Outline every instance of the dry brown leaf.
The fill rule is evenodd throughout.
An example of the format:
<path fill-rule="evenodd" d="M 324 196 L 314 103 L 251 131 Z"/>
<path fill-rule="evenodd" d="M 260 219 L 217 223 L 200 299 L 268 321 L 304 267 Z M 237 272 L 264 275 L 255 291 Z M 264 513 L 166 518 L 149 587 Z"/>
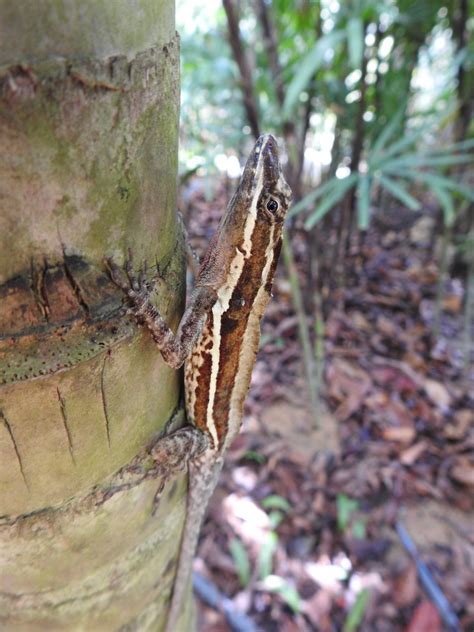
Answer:
<path fill-rule="evenodd" d="M 467 409 L 461 409 L 455 413 L 453 421 L 445 426 L 443 430 L 444 435 L 449 439 L 458 440 L 463 438 L 471 427 L 474 427 L 474 411 Z"/>
<path fill-rule="evenodd" d="M 386 407 L 381 412 L 389 422 L 395 425 L 412 428 L 414 433 L 414 419 L 412 413 L 398 397 L 392 396 Z"/>
<path fill-rule="evenodd" d="M 407 627 L 405 632 L 441 632 L 441 623 L 440 616 L 435 606 L 429 601 L 424 600 L 418 605 L 414 612 L 410 622 Z"/>
<path fill-rule="evenodd" d="M 372 381 L 368 373 L 359 367 L 340 358 L 335 358 L 328 369 L 328 383 L 331 396 L 342 402 L 336 410 L 334 414 L 337 420 L 341 422 L 344 421 L 351 415 L 360 408 L 366 395 L 372 387 Z"/>
<path fill-rule="evenodd" d="M 461 484 L 470 487 L 474 487 L 474 464 L 470 461 L 468 457 L 461 457 L 456 460 L 455 465 L 451 468 L 450 475 L 452 479 Z"/>
<path fill-rule="evenodd" d="M 393 320 L 386 317 L 387 316 L 380 315 L 377 319 L 376 326 L 379 331 L 386 336 L 391 337 L 396 337 L 398 334 L 398 329 L 396 324 Z"/>
<path fill-rule="evenodd" d="M 400 427 L 387 427 L 382 430 L 382 435 L 385 440 L 390 441 L 394 441 L 400 443 L 404 443 L 408 444 L 412 442 L 416 435 L 416 431 L 413 427 L 405 426 Z"/>
<path fill-rule="evenodd" d="M 308 617 L 315 627 L 315 629 L 321 630 L 321 632 L 328 631 L 332 629 L 331 619 L 330 614 L 334 599 L 334 595 L 328 590 L 322 589 L 315 593 L 310 600 L 304 602 L 302 610 L 307 617 Z"/>
<path fill-rule="evenodd" d="M 460 313 L 462 306 L 462 296 L 459 294 L 451 294 L 445 296 L 443 300 L 443 309 L 452 313 Z"/>
<path fill-rule="evenodd" d="M 418 596 L 419 592 L 418 579 L 416 567 L 414 563 L 410 563 L 404 570 L 396 580 L 395 582 L 393 594 L 395 603 L 400 607 L 405 607 L 414 603 Z"/>
<path fill-rule="evenodd" d="M 432 402 L 439 407 L 443 409 L 447 409 L 451 404 L 451 396 L 448 391 L 446 387 L 441 383 L 437 381 L 430 379 L 426 379 L 424 385 L 424 389 Z"/>
<path fill-rule="evenodd" d="M 400 462 L 404 465 L 413 465 L 423 453 L 427 449 L 427 444 L 425 441 L 421 441 L 403 451 L 400 456 Z"/>

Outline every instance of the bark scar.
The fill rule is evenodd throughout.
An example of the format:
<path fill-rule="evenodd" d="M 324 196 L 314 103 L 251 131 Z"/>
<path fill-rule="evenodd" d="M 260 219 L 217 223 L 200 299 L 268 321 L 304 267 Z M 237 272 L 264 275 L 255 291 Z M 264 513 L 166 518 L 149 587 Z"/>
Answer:
<path fill-rule="evenodd" d="M 60 408 L 61 416 L 66 434 L 68 442 L 68 447 L 71 457 L 72 461 L 76 466 L 76 461 L 75 459 L 72 438 L 68 424 L 67 414 L 66 411 L 65 400 L 62 396 L 59 387 L 57 387 L 57 394 Z"/>
<path fill-rule="evenodd" d="M 0 409 L 0 419 L 3 423 L 10 437 L 17 459 L 23 480 L 28 491 L 30 491 L 30 488 L 23 466 L 22 458 L 10 424 L 3 412 Z"/>
<path fill-rule="evenodd" d="M 88 305 L 84 297 L 80 286 L 75 279 L 72 272 L 70 267 L 69 267 L 66 254 L 63 247 L 63 265 L 66 277 L 73 291 L 77 301 L 85 313 L 86 317 L 90 317 L 90 310 Z"/>
<path fill-rule="evenodd" d="M 110 425 L 109 416 L 106 398 L 105 391 L 105 371 L 107 360 L 110 354 L 110 350 L 106 355 L 103 363 L 100 378 L 101 395 L 103 411 L 104 412 L 105 424 L 108 445 L 109 449 L 111 445 L 110 430 Z"/>
<path fill-rule="evenodd" d="M 36 266 L 32 258 L 30 266 L 30 274 L 31 282 L 30 286 L 37 306 L 44 319 L 49 323 L 50 306 L 49 308 L 48 300 L 45 288 L 45 279 L 47 268 L 47 261 L 45 260 L 43 266 Z"/>

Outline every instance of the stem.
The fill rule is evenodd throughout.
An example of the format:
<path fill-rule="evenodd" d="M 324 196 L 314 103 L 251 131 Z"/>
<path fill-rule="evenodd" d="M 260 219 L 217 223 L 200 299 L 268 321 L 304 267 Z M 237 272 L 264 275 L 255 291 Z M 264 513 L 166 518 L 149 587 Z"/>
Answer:
<path fill-rule="evenodd" d="M 293 305 L 297 315 L 298 321 L 299 336 L 303 352 L 303 358 L 306 376 L 309 392 L 309 396 L 313 420 L 315 428 L 319 427 L 320 409 L 320 384 L 317 379 L 317 373 L 315 369 L 313 354 L 303 303 L 303 299 L 291 248 L 289 242 L 287 233 L 286 232 L 283 239 L 282 254 L 284 263 L 287 271 L 291 289 Z"/>
<path fill-rule="evenodd" d="M 473 344 L 472 335 L 472 328 L 474 317 L 474 229 L 474 213 L 471 220 L 471 226 L 467 244 L 468 250 L 468 270 L 466 282 L 465 311 L 464 309 L 464 357 L 463 376 L 466 383 L 468 383 L 470 377 L 471 363 L 471 353 Z"/>
<path fill-rule="evenodd" d="M 442 304 L 444 296 L 444 288 L 446 277 L 448 262 L 448 249 L 451 238 L 451 227 L 445 223 L 444 223 L 440 256 L 439 275 L 437 287 L 435 309 L 435 316 L 433 328 L 434 339 L 436 340 L 440 337 L 441 327 Z"/>

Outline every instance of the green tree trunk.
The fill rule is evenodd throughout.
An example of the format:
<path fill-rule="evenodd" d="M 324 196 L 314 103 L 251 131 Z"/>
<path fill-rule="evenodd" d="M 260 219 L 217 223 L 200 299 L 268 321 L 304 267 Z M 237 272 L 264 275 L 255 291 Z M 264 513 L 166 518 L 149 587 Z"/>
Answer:
<path fill-rule="evenodd" d="M 138 262 L 145 258 L 165 272 L 166 287 L 157 292 L 157 302 L 171 325 L 176 324 L 183 305 L 183 249 L 175 218 L 179 96 L 179 55 L 172 0 L 48 0 L 0 0 L 0 244 L 0 629 L 5 630 L 160 630 L 166 613 L 184 513 L 184 479 L 165 493 L 155 517 L 151 511 L 158 482 L 151 476 L 140 483 L 140 475 L 152 465 L 147 451 L 175 409 L 179 396 L 179 375 L 164 364 L 149 335 L 120 313 L 122 297 L 107 276 L 103 260 L 106 255 L 121 261 L 130 246 Z"/>

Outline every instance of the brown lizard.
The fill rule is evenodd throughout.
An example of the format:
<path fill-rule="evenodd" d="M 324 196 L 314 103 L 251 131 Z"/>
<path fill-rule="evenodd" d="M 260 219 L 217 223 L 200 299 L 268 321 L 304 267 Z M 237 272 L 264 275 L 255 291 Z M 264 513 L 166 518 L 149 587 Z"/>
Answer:
<path fill-rule="evenodd" d="M 129 279 L 125 281 L 118 266 L 109 260 L 112 278 L 127 294 L 136 317 L 148 327 L 165 361 L 176 370 L 184 364 L 185 400 L 188 425 L 162 438 L 151 452 L 162 475 L 161 492 L 166 482 L 187 465 L 189 472 L 188 505 L 178 565 L 165 632 L 175 632 L 190 578 L 192 562 L 206 508 L 218 480 L 225 453 L 241 426 L 243 407 L 258 349 L 260 333 L 260 321 L 271 295 L 272 283 L 281 245 L 283 223 L 290 203 L 291 191 L 282 174 L 276 140 L 269 134 L 258 139 L 247 161 L 238 187 L 223 216 L 202 263 L 195 287 L 176 333 L 172 332 L 151 302 L 144 273 L 137 278 L 133 275 L 131 261 L 126 266 Z"/>

